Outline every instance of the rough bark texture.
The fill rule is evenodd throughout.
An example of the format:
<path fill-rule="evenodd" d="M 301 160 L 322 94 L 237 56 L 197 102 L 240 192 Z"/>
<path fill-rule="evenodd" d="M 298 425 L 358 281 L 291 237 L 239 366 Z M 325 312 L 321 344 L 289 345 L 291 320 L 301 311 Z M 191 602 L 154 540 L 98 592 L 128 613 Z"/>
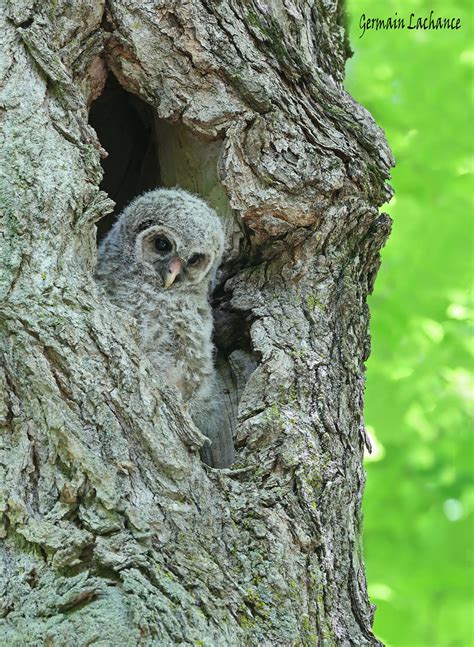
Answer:
<path fill-rule="evenodd" d="M 379 263 L 379 251 L 390 230 L 388 218 L 376 210 L 389 197 L 385 183 L 392 160 L 382 132 L 341 87 L 347 51 L 341 8 L 335 0 L 4 0 L 1 4 L 1 645 L 379 645 L 371 631 L 373 612 L 368 600 L 360 545 L 364 434 L 362 411 L 365 361 L 369 352 L 367 300 Z M 257 362 L 242 392 L 236 429 L 237 462 L 230 470 L 210 470 L 198 459 L 201 437 L 173 403 L 173 394 L 159 392 L 150 365 L 138 351 L 134 323 L 107 305 L 92 278 L 96 258 L 96 221 L 112 207 L 108 197 L 99 191 L 101 145 L 88 123 L 88 106 L 101 93 L 109 69 L 124 88 L 150 104 L 160 125 L 162 176 L 183 183 L 183 157 L 162 144 L 169 138 L 195 140 L 197 149 L 209 151 L 208 172 L 200 175 L 191 162 L 187 179 L 216 205 L 228 223 L 229 251 L 214 299 L 218 329 L 221 321 L 234 332 L 220 342 L 222 362 L 238 363 L 238 350 Z"/>

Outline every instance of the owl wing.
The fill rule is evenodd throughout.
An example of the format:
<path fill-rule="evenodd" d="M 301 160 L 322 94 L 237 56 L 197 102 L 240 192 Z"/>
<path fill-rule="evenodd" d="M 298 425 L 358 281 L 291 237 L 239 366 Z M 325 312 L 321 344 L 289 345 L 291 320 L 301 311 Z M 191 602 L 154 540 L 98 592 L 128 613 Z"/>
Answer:
<path fill-rule="evenodd" d="M 255 368 L 255 364 L 248 354 L 239 350 L 233 352 L 227 360 L 218 357 L 216 361 L 216 370 L 214 382 L 209 401 L 202 414 L 198 416 L 199 420 L 193 415 L 194 421 L 201 430 L 211 440 L 211 444 L 206 444 L 201 450 L 201 457 L 203 461 L 215 468 L 222 468 L 229 467 L 235 459 L 234 441 L 239 401 L 247 380 Z"/>

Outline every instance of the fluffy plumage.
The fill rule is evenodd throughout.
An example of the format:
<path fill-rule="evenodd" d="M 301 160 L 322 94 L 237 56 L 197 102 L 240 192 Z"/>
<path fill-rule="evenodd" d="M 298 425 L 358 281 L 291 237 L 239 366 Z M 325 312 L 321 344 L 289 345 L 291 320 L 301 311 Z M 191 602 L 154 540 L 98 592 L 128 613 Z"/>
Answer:
<path fill-rule="evenodd" d="M 219 420 L 220 398 L 218 380 L 213 363 L 212 326 L 212 314 L 208 299 L 209 291 L 223 252 L 224 232 L 217 214 L 201 199 L 181 189 L 156 189 L 135 199 L 122 213 L 99 248 L 96 278 L 105 289 L 111 301 L 134 316 L 138 323 L 142 347 L 164 381 L 177 387 L 195 423 L 212 441 L 211 450 L 204 450 L 203 459 L 217 467 L 227 466 L 232 461 L 232 441 L 225 421 Z"/>

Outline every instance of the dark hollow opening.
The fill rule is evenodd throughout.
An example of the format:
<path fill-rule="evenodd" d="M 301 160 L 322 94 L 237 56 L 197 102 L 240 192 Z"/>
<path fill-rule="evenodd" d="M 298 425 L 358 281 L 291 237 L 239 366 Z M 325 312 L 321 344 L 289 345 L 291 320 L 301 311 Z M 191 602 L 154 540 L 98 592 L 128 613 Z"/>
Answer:
<path fill-rule="evenodd" d="M 102 147 L 108 152 L 108 157 L 102 160 L 104 175 L 100 186 L 116 204 L 114 212 L 101 219 L 97 224 L 99 241 L 108 232 L 116 217 L 133 198 L 143 192 L 154 188 L 160 184 L 160 171 L 153 112 L 150 106 L 124 89 L 113 75 L 109 74 L 103 92 L 92 104 L 89 115 L 89 122 L 96 132 Z"/>
<path fill-rule="evenodd" d="M 219 179 L 217 168 L 222 145 L 221 139 L 210 142 L 198 138 L 182 124 L 170 124 L 157 118 L 150 106 L 123 88 L 110 72 L 102 93 L 91 105 L 89 120 L 108 156 L 101 162 L 104 174 L 100 187 L 116 204 L 114 212 L 101 219 L 97 225 L 99 242 L 107 234 L 117 217 L 136 196 L 159 186 L 170 187 L 177 186 L 202 196 L 219 213 L 232 236 L 235 248 L 232 255 L 227 257 L 218 276 L 220 282 L 211 299 L 215 319 L 214 340 L 217 350 L 215 359 L 222 407 L 227 424 L 223 426 L 231 436 L 219 436 L 213 431 L 216 451 L 225 466 L 230 465 L 234 454 L 232 438 L 237 418 L 237 405 L 244 385 L 257 363 L 252 353 L 249 332 L 251 321 L 250 313 L 234 312 L 230 304 L 230 294 L 224 287 L 226 277 L 239 269 L 239 251 L 245 239 L 240 226 L 236 227 L 226 193 Z M 208 448 L 203 448 L 202 457 L 207 464 L 216 464 Z"/>

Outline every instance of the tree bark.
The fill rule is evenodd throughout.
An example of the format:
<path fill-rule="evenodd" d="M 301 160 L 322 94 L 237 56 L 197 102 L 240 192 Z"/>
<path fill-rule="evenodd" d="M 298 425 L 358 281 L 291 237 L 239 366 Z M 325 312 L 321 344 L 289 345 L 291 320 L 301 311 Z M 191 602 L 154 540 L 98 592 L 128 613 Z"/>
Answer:
<path fill-rule="evenodd" d="M 347 45 L 341 4 L 334 0 L 246 0 L 107 0 L 2 2 L 1 119 L 1 359 L 0 383 L 2 551 L 0 645 L 376 645 L 360 544 L 365 432 L 363 420 L 364 363 L 369 353 L 367 294 L 371 291 L 390 221 L 376 209 L 391 195 L 385 181 L 393 161 L 382 132 L 342 87 Z M 92 279 L 96 258 L 96 223 L 113 205 L 100 188 L 102 146 L 88 122 L 88 107 L 100 94 L 110 71 L 124 88 L 148 103 L 156 117 L 162 177 L 203 193 L 226 220 L 229 244 L 214 298 L 221 363 L 235 367 L 241 352 L 255 364 L 252 374 L 241 379 L 236 434 L 237 462 L 228 470 L 210 469 L 198 458 L 202 437 L 173 402 L 173 393 L 160 391 L 148 360 L 140 354 L 134 322 L 108 305 Z M 172 152 L 180 137 L 195 144 L 184 145 L 186 155 Z M 200 174 L 196 160 L 202 159 L 207 172 Z M 194 161 L 183 171 L 187 152 Z"/>

